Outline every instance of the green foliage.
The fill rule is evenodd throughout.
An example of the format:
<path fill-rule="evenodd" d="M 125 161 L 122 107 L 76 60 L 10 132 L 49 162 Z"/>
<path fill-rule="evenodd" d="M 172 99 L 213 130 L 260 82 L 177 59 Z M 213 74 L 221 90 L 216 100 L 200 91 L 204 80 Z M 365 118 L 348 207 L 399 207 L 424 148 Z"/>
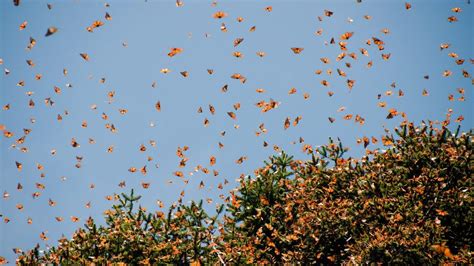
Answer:
<path fill-rule="evenodd" d="M 193 202 L 188 206 L 180 205 L 171 207 L 167 216 L 163 212 L 148 213 L 141 207 L 135 208 L 136 204 L 141 197 L 135 196 L 133 189 L 130 195 L 123 194 L 118 198 L 119 203 L 113 206 L 111 210 L 106 211 L 106 226 L 97 226 L 92 218 L 88 219 L 84 227 L 76 231 L 70 241 L 65 238 L 59 240 L 59 245 L 40 256 L 39 246 L 28 252 L 22 254 L 17 261 L 21 264 L 40 263 L 67 264 L 88 264 L 93 263 L 102 264 L 111 263 L 150 264 L 162 263 L 185 264 L 192 261 L 206 263 L 215 261 L 212 245 L 212 236 L 215 230 L 218 215 L 222 212 L 223 208 L 218 209 L 216 216 L 211 217 L 202 209 L 202 202 Z"/>
<path fill-rule="evenodd" d="M 386 150 L 367 151 L 368 155 L 359 159 L 345 158 L 346 148 L 338 141 L 330 140 L 329 144 L 310 151 L 311 159 L 305 162 L 296 160 L 284 153 L 270 158 L 263 167 L 255 171 L 255 177 L 242 177 L 238 188 L 231 192 L 226 210 L 222 204 L 211 218 L 203 209 L 202 201 L 188 205 L 173 205 L 166 216 L 162 213 L 149 213 L 141 207 L 134 209 L 140 197 L 122 194 L 117 205 L 106 213 L 106 226 L 98 226 L 90 218 L 84 228 L 77 231 L 71 240 L 61 239 L 60 244 L 44 254 L 39 254 L 39 247 L 21 254 L 18 259 L 19 264 L 40 263 L 66 264 L 75 263 L 101 263 L 120 262 L 134 264 L 178 263 L 211 264 L 284 263 L 359 264 L 363 263 L 408 264 L 472 263 L 474 235 L 472 133 L 451 132 L 445 127 L 437 128 L 430 124 L 417 127 L 407 123 L 381 139 Z"/>

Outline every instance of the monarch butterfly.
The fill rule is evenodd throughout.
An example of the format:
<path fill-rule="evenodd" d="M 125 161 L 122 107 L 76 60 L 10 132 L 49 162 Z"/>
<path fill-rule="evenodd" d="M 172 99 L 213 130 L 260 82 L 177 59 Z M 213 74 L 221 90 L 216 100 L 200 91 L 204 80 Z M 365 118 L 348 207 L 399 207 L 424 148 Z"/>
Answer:
<path fill-rule="evenodd" d="M 237 51 L 235 52 L 233 52 L 233 56 L 239 58 L 243 57 L 242 53 Z"/>
<path fill-rule="evenodd" d="M 340 39 L 343 40 L 348 40 L 353 36 L 354 32 L 346 32 L 340 36 Z"/>
<path fill-rule="evenodd" d="M 294 120 L 293 125 L 293 126 L 297 126 L 299 124 L 299 120 L 300 122 L 302 118 L 303 117 L 299 116 Z"/>
<path fill-rule="evenodd" d="M 379 45 L 383 45 L 385 44 L 382 40 L 375 37 L 372 37 L 372 39 L 374 43 L 374 44 Z"/>
<path fill-rule="evenodd" d="M 104 22 L 100 21 L 101 20 L 97 20 L 93 22 L 92 27 L 95 28 L 100 27 L 104 25 Z"/>
<path fill-rule="evenodd" d="M 243 42 L 244 38 L 236 38 L 233 43 L 235 48 L 236 46 L 240 45 L 239 44 Z"/>
<path fill-rule="evenodd" d="M 337 69 L 337 71 L 340 77 L 341 76 L 346 77 L 347 76 L 345 72 L 339 69 Z"/>
<path fill-rule="evenodd" d="M 387 53 L 389 54 L 381 54 L 381 55 L 384 61 L 385 60 L 389 60 L 389 59 L 391 55 L 391 53 Z"/>
<path fill-rule="evenodd" d="M 227 112 L 227 113 L 231 118 L 235 120 L 236 118 L 236 117 L 235 113 L 231 112 Z"/>
<path fill-rule="evenodd" d="M 79 143 L 77 142 L 75 138 L 72 138 L 71 141 L 71 146 L 74 148 L 80 147 Z"/>
<path fill-rule="evenodd" d="M 352 89 L 353 85 L 354 87 L 355 80 L 352 80 L 348 79 L 347 82 L 347 87 L 348 85 L 349 89 Z"/>
<path fill-rule="evenodd" d="M 454 257 L 449 248 L 443 244 L 441 245 L 432 245 L 431 248 L 438 253 L 443 255 L 449 258 L 453 258 Z"/>
<path fill-rule="evenodd" d="M 325 16 L 330 17 L 335 13 L 329 10 L 324 10 L 324 12 Z"/>
<path fill-rule="evenodd" d="M 46 33 L 45 36 L 46 37 L 50 36 L 56 33 L 58 30 L 56 27 L 53 26 L 48 28 Z"/>
<path fill-rule="evenodd" d="M 462 9 L 458 7 L 455 7 L 450 10 L 453 12 L 458 13 L 462 11 Z"/>
<path fill-rule="evenodd" d="M 141 175 L 146 175 L 147 173 L 147 171 L 146 166 L 143 166 L 140 170 L 140 172 L 143 174 Z"/>
<path fill-rule="evenodd" d="M 247 161 L 247 157 L 245 156 L 243 156 L 238 159 L 236 161 L 237 164 L 242 164 L 246 159 Z"/>
<path fill-rule="evenodd" d="M 214 106 L 210 105 L 209 106 L 209 110 L 212 115 L 216 114 L 215 113 L 215 109 Z"/>
<path fill-rule="evenodd" d="M 227 32 L 227 28 L 225 24 L 226 23 L 222 23 L 220 29 L 222 32 Z"/>
<path fill-rule="evenodd" d="M 215 12 L 213 15 L 213 18 L 220 19 L 225 18 L 223 17 L 227 17 L 227 13 L 226 13 L 222 11 L 217 11 L 219 12 Z"/>
<path fill-rule="evenodd" d="M 86 53 L 80 53 L 80 55 L 85 61 L 89 61 L 89 55 Z"/>
<path fill-rule="evenodd" d="M 331 61 L 327 58 L 320 58 L 321 61 L 325 64 L 331 63 L 329 62 Z"/>
<path fill-rule="evenodd" d="M 346 44 L 347 46 L 347 42 L 342 42 L 342 41 L 338 43 L 340 47 L 340 48 L 342 51 L 346 51 L 347 49 Z"/>
<path fill-rule="evenodd" d="M 304 49 L 305 48 L 294 47 L 290 49 L 292 50 L 294 54 L 300 54 Z"/>
<path fill-rule="evenodd" d="M 20 24 L 19 29 L 20 31 L 25 29 L 28 23 L 29 22 L 25 21 L 24 22 Z"/>
<path fill-rule="evenodd" d="M 389 110 L 389 114 L 387 115 L 386 119 L 391 119 L 395 116 L 399 114 L 398 113 L 397 110 L 392 108 L 392 109 Z"/>
<path fill-rule="evenodd" d="M 172 57 L 184 51 L 183 50 L 182 48 L 171 48 L 170 52 L 168 54 L 169 57 Z"/>
<path fill-rule="evenodd" d="M 451 17 L 448 17 L 448 22 L 452 23 L 453 22 L 457 22 L 458 21 L 457 17 L 453 16 L 449 16 Z"/>
<path fill-rule="evenodd" d="M 22 169 L 22 164 L 16 161 L 15 163 L 18 170 L 19 171 L 23 170 Z"/>
<path fill-rule="evenodd" d="M 289 128 L 291 123 L 290 124 L 290 119 L 291 118 L 287 117 L 284 122 L 284 128 L 285 130 Z"/>

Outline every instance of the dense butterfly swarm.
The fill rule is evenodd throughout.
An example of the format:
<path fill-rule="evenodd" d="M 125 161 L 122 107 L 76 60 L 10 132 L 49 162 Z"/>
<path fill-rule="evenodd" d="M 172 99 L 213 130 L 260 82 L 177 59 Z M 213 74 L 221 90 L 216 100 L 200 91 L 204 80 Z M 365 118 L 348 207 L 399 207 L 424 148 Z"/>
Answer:
<path fill-rule="evenodd" d="M 356 141 L 365 148 L 366 155 L 358 159 L 346 156 L 347 149 L 339 140 L 317 147 L 305 143 L 303 138 L 298 139 L 303 151 L 310 159 L 305 161 L 297 160 L 286 154 L 276 145 L 272 148 L 281 154 L 269 158 L 262 167 L 254 171 L 254 177 L 242 175 L 238 180 L 240 185 L 226 196 L 220 195 L 225 204 L 218 204 L 214 215 L 210 215 L 203 207 L 203 201 L 183 203 L 184 190 L 168 211 L 150 212 L 139 204 L 140 198 L 132 188 L 131 194 L 111 195 L 106 198 L 118 203 L 104 213 L 106 225 L 97 225 L 93 218 L 84 219 L 74 216 L 68 218 L 73 222 L 85 221 L 84 227 L 77 230 L 70 239 L 62 237 L 57 246 L 42 250 L 39 244 L 29 251 L 13 248 L 19 264 L 51 263 L 56 264 L 80 263 L 85 264 L 142 264 L 173 263 L 177 264 L 304 263 L 343 264 L 378 263 L 427 264 L 436 263 L 473 263 L 472 243 L 474 227 L 472 169 L 472 132 L 462 132 L 459 125 L 454 133 L 448 129 L 451 123 L 462 123 L 464 116 L 451 117 L 453 111 L 449 109 L 444 120 L 415 125 L 409 121 L 405 112 L 389 108 L 378 94 L 378 105 L 386 111 L 388 120 L 400 115 L 404 121 L 392 132 L 388 130 L 382 138 L 362 136 Z M 338 46 L 341 53 L 319 58 L 322 63 L 331 66 L 338 61 L 340 66 L 334 74 L 345 80 L 348 89 L 352 90 L 356 82 L 343 68 L 350 69 L 359 57 L 369 57 L 366 67 L 371 68 L 375 62 L 369 58 L 378 57 L 383 61 L 390 61 L 391 53 L 385 50 L 383 35 L 391 33 L 386 27 L 381 32 L 381 36 L 368 39 L 354 52 L 347 47 L 355 32 L 346 32 L 337 37 L 330 38 L 325 44 Z M 9 131 L 8 125 L 0 124 L 0 129 L 13 150 L 28 153 L 27 137 L 34 129 L 25 127 L 22 132 Z M 450 48 L 450 43 L 441 43 L 439 49 L 453 59 L 456 65 L 473 64 L 473 58 L 466 61 Z M 93 33 L 101 27 L 112 26 L 113 16 L 105 11 L 104 18 L 94 21 L 83 30 Z M 254 104 L 264 113 L 270 112 L 282 103 L 271 98 Z M 98 112 L 99 118 L 105 121 L 105 129 L 116 135 L 118 128 L 105 112 Z M 180 160 L 178 168 L 184 168 L 189 159 L 186 155 L 189 146 L 177 147 L 176 154 Z M 127 172 L 147 175 L 147 163 L 155 160 L 149 155 L 143 167 L 130 166 Z M 284 118 L 281 125 L 284 130 L 297 125 L 303 117 Z M 465 101 L 465 88 L 458 88 L 456 93 L 448 96 L 449 101 Z M 50 26 L 45 29 L 44 38 L 52 38 L 61 33 L 59 26 Z M 365 124 L 365 118 L 358 114 L 344 114 L 341 119 L 352 120 L 361 125 Z M 404 92 L 393 83 L 384 96 L 397 95 L 404 98 Z M 168 57 L 185 56 L 184 48 L 172 47 L 166 53 Z M 453 16 L 447 17 L 447 23 L 456 23 L 462 8 L 452 7 Z M 229 119 L 236 120 L 241 104 L 235 103 L 232 111 L 225 111 Z M 208 107 L 198 107 L 197 112 L 213 115 L 218 111 L 210 103 Z M 219 172 L 198 164 L 194 170 L 218 176 Z M 316 19 L 320 21 L 332 18 L 334 11 L 324 10 Z M 288 52 L 301 57 L 304 53 L 304 47 L 288 47 Z M 216 11 L 210 15 L 218 21 L 229 17 L 225 11 Z M 33 198 L 39 198 L 46 187 L 41 183 L 36 183 L 37 192 L 32 193 Z M 228 78 L 244 83 L 248 80 L 242 73 L 235 73 Z M 148 147 L 143 144 L 138 148 L 139 153 L 155 147 L 157 142 L 150 139 Z M 35 108 L 34 92 L 28 91 L 28 108 Z M 317 76 L 333 76 L 333 70 L 315 70 Z M 43 99 L 46 106 L 54 108 L 55 101 L 53 96 Z M 33 50 L 38 40 L 30 37 L 26 50 Z M 240 36 L 233 41 L 233 46 L 237 49 L 246 39 Z M 74 138 L 68 140 L 73 148 L 79 148 L 83 144 Z M 266 134 L 265 124 L 260 123 L 256 137 Z M 108 91 L 108 105 L 115 102 L 115 91 Z M 83 155 L 77 155 L 75 167 L 82 168 Z M 215 166 L 217 157 L 211 156 L 204 165 Z M 186 181 L 184 171 L 176 170 L 173 175 Z M 87 62 L 93 59 L 85 52 L 77 55 Z M 468 71 L 462 68 L 459 75 L 472 80 Z M 54 85 L 53 95 L 60 96 L 63 89 Z M 322 77 L 319 84 L 330 89 L 329 81 Z M 69 114 L 66 110 L 56 116 L 59 122 Z M 158 101 L 153 105 L 157 113 L 161 111 L 162 103 Z M 4 223 L 12 222 L 7 214 L 0 213 Z M 19 25 L 20 32 L 28 28 L 28 20 Z M 413 5 L 406 3 L 401 7 L 410 13 Z M 183 70 L 178 73 L 184 78 L 189 78 L 190 72 Z M 118 108 L 120 116 L 127 116 L 128 109 Z M 241 156 L 234 162 L 241 165 L 248 157 Z M 15 167 L 21 172 L 24 164 L 15 160 Z M 219 22 L 221 32 L 227 32 L 226 23 Z M 245 56 L 236 50 L 231 54 L 238 59 Z M 447 77 L 456 74 L 447 69 L 441 76 Z M 37 162 L 36 167 L 44 178 L 43 166 Z M 211 123 L 211 119 L 204 118 L 202 123 L 205 128 Z M 326 118 L 329 124 L 338 121 L 335 116 Z M 36 65 L 32 58 L 25 62 L 32 68 Z M 288 95 L 298 94 L 297 88 L 290 88 Z M 261 12 L 272 13 L 272 6 L 267 6 Z M 148 189 L 151 183 L 141 182 L 142 189 Z M 2 194 L 5 200 L 10 199 L 10 192 L 6 191 Z M 65 217 L 55 216 L 55 222 L 64 222 Z M 41 232 L 40 239 L 48 240 L 47 232 Z M 10 110 L 12 103 L 3 106 L 4 113 Z M 258 51 L 255 56 L 266 57 L 265 51 Z M 217 188 L 222 189 L 228 182 L 226 178 Z M 176 0 L 177 8 L 185 6 L 181 0 Z M 170 74 L 173 70 L 162 68 L 161 73 Z M 384 148 L 368 149 L 369 145 L 380 145 Z M 264 94 L 266 89 L 257 88 L 255 93 Z M 17 203 L 16 208 L 23 212 L 23 203 Z M 21 7 L 21 0 L 14 0 L 13 5 Z M 48 203 L 53 208 L 57 203 L 49 198 Z M 20 80 L 16 86 L 25 87 L 25 81 Z M 17 191 L 22 192 L 23 184 L 18 182 Z M 323 28 L 314 32 L 318 36 L 323 35 Z M 221 92 L 226 93 L 229 85 L 223 85 Z M 106 150 L 110 153 L 115 152 L 112 144 Z M 101 107 L 95 104 L 89 107 L 95 111 Z M 205 69 L 210 76 L 214 74 L 214 69 Z M 34 79 L 41 80 L 43 74 L 37 73 Z M 9 75 L 11 70 L 4 67 L 4 75 Z M 9 261 L 0 256 L 0 265 Z M 251 26 L 249 33 L 256 32 L 256 26 Z M 305 92 L 302 99 L 307 100 L 311 97 Z M 425 88 L 421 94 L 428 97 L 429 93 Z M 106 84 L 106 78 L 100 78 L 99 83 Z M 125 181 L 120 181 L 119 187 L 126 187 Z M 89 138 L 88 143 L 94 145 L 96 140 Z M 218 148 L 223 149 L 225 144 L 218 142 Z M 328 90 L 327 94 L 330 98 L 335 92 Z M 69 76 L 66 67 L 61 74 Z M 32 117 L 28 123 L 35 124 L 36 120 Z M 151 83 L 152 89 L 157 87 L 156 81 Z M 80 125 L 87 129 L 87 120 Z M 243 22 L 243 17 L 237 17 L 237 22 Z M 340 107 L 338 112 L 344 112 L 346 107 Z M 371 16 L 367 15 L 362 19 L 371 20 Z M 49 10 L 55 7 L 51 4 L 47 4 Z M 264 140 L 263 147 L 270 146 Z M 29 217 L 27 224 L 34 223 Z M 206 186 L 202 180 L 199 187 Z M 50 155 L 57 154 L 54 148 Z"/>

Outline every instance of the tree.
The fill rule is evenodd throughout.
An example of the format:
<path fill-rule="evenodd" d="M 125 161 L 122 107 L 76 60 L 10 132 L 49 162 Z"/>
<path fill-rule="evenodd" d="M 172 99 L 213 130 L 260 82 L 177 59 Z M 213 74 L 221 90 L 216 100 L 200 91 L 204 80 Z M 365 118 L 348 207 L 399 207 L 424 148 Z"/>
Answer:
<path fill-rule="evenodd" d="M 203 209 L 201 202 L 184 205 L 180 203 L 172 206 L 166 216 L 160 212 L 152 214 L 141 207 L 133 208 L 140 196 L 122 194 L 117 205 L 106 213 L 106 226 L 97 226 L 90 217 L 83 229 L 79 229 L 71 240 L 61 239 L 59 245 L 40 255 L 39 246 L 29 251 L 19 253 L 19 264 L 40 263 L 98 263 L 119 262 L 137 264 L 171 263 L 176 264 L 203 263 L 208 264 L 275 263 L 355 263 L 412 264 L 473 263 L 474 214 L 473 210 L 472 149 L 472 132 L 460 134 L 459 127 L 453 134 L 445 125 L 438 127 L 431 123 L 416 127 L 411 123 L 404 123 L 393 132 L 381 138 L 384 149 L 366 150 L 367 155 L 357 159 L 344 156 L 347 151 L 339 141 L 330 140 L 328 144 L 319 148 L 306 147 L 311 159 L 307 161 L 295 160 L 284 152 L 269 159 L 262 168 L 255 171 L 255 177 L 242 177 L 239 186 L 230 193 L 226 209 L 222 204 L 211 218 Z"/>

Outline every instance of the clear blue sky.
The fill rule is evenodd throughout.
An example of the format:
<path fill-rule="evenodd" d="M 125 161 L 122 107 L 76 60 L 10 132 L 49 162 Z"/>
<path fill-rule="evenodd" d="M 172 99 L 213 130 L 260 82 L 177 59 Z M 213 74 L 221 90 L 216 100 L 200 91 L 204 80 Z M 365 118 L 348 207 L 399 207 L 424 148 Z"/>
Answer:
<path fill-rule="evenodd" d="M 389 107 L 405 112 L 412 121 L 444 119 L 447 109 L 453 108 L 453 119 L 464 115 L 463 130 L 469 130 L 473 126 L 471 78 L 462 77 L 463 68 L 472 74 L 473 21 L 472 8 L 466 1 L 410 1 L 412 8 L 406 11 L 404 1 L 306 1 L 221 1 L 214 7 L 211 1 L 183 0 L 184 6 L 177 8 L 174 0 L 131 0 L 109 1 L 110 7 L 104 7 L 105 1 L 79 0 L 62 1 L 24 0 L 18 8 L 9 0 L 1 0 L 0 5 L 0 56 L 3 60 L 0 76 L 0 105 L 10 104 L 10 110 L 0 110 L 0 120 L 14 136 L 0 139 L 0 189 L 10 194 L 9 199 L 0 199 L 0 213 L 12 221 L 0 224 L 0 255 L 14 262 L 13 248 L 31 249 L 37 242 L 52 245 L 63 234 L 69 236 L 90 215 L 102 222 L 101 213 L 113 204 L 104 197 L 134 188 L 143 196 L 142 205 L 150 210 L 157 210 L 156 200 L 160 199 L 168 206 L 185 190 L 185 200 L 214 198 L 213 207 L 219 200 L 218 195 L 234 187 L 240 174 L 250 174 L 275 152 L 272 147 L 276 145 L 300 159 L 308 159 L 301 151 L 301 144 L 292 145 L 301 135 L 307 144 L 315 146 L 327 143 L 328 137 L 340 137 L 354 156 L 364 153 L 356 138 L 364 136 L 381 137 L 384 128 L 392 128 L 401 121 L 401 117 L 385 120 Z M 347 53 L 356 52 L 357 61 L 349 57 L 337 62 L 339 36 L 346 32 L 355 32 L 347 43 Z M 278 108 L 264 114 L 255 105 L 258 101 L 271 99 L 281 102 Z M 177 147 L 189 145 L 187 166 L 183 169 L 178 167 Z M 23 135 L 24 127 L 32 130 L 20 147 L 28 147 L 27 154 L 10 146 Z M 364 126 L 342 119 L 345 114 L 360 114 L 366 121 Z M 364 43 L 372 36 L 385 41 L 385 51 Z M 283 130 L 285 117 L 294 118 L 303 116 L 298 126 Z M 198 163 L 208 168 L 211 173 L 188 175 Z M 85 29 L 97 19 L 106 24 L 90 33 Z M 130 167 L 140 168 L 147 164 L 148 175 L 127 172 Z M 183 52 L 171 58 L 166 55 L 172 47 L 182 48 Z M 238 72 L 248 78 L 244 84 L 229 77 Z M 211 17 L 216 11 L 225 11 L 229 16 L 220 20 Z M 188 185 L 171 173 L 179 170 L 185 173 Z M 45 38 L 46 29 L 51 26 L 59 28 L 56 34 Z M 254 134 L 263 122 L 268 132 L 258 137 Z M 460 103 L 457 88 L 464 88 L 466 101 Z M 462 66 L 456 64 L 451 52 L 466 60 Z M 30 36 L 37 40 L 31 51 L 26 50 Z M 118 131 L 112 134 L 105 126 L 106 122 L 114 124 Z M 222 190 L 216 188 L 225 178 L 232 182 Z M 82 168 L 75 168 L 76 156 L 83 156 Z M 46 230 L 50 241 L 41 241 L 39 234 Z M 350 92 L 347 87 L 346 79 L 357 81 Z M 290 47 L 304 47 L 303 51 L 295 56 Z M 115 91 L 114 101 L 108 104 L 108 91 Z M 450 48 L 440 52 L 440 43 L 451 43 Z M 249 159 L 239 166 L 235 162 L 242 155 Z M 245 39 L 239 46 L 233 47 L 233 41 L 240 37 Z M 50 97 L 54 102 L 54 106 L 45 106 L 44 99 Z M 148 190 L 141 188 L 141 181 L 152 183 Z M 370 57 L 362 56 L 359 48 L 367 48 Z M 73 137 L 81 146 L 73 149 L 70 144 Z M 209 114 L 208 104 L 215 106 L 216 115 Z M 243 53 L 243 58 L 232 57 L 234 50 Z M 232 110 L 238 118 L 234 121 L 226 114 Z M 210 155 L 218 159 L 214 166 L 209 165 Z M 347 73 L 347 77 L 339 77 L 337 67 Z M 48 198 L 57 201 L 55 208 L 48 205 Z M 77 224 L 70 221 L 73 214 L 81 219 Z M 87 53 L 90 58 L 86 63 L 79 53 Z M 392 55 L 388 61 L 382 60 L 381 53 Z M 461 7 L 462 13 L 452 13 L 452 7 Z M 36 189 L 35 183 L 45 184 L 45 190 Z M 334 11 L 331 17 L 324 17 L 324 10 Z M 54 85 L 61 88 L 62 94 L 54 94 Z M 161 113 L 154 108 L 157 100 L 161 103 Z M 42 196 L 33 200 L 32 193 L 40 191 Z M 255 54 L 263 50 L 267 55 L 261 59 Z M 321 57 L 330 58 L 330 64 L 322 64 Z M 331 84 L 328 88 L 320 84 L 323 78 Z M 117 186 L 122 179 L 128 186 L 122 189 Z M 17 171 L 15 161 L 22 163 L 23 170 Z M 458 22 L 449 23 L 447 18 L 454 15 Z M 119 115 L 119 108 L 129 109 L 127 114 Z M 291 87 L 298 89 L 294 95 L 287 95 Z M 232 104 L 241 103 L 241 108 L 235 112 Z M 210 119 L 209 127 L 203 127 L 204 118 Z M 444 70 L 453 71 L 451 76 L 443 77 Z M 147 147 L 146 153 L 138 150 L 142 143 Z M 28 21 L 26 28 L 20 32 L 19 25 Z M 171 69 L 169 74 L 159 73 L 162 68 Z M 109 22 L 104 17 L 106 11 L 113 17 Z M 180 71 L 189 71 L 189 77 L 180 76 Z M 27 106 L 31 98 L 35 103 L 34 109 Z M 95 138 L 96 144 L 88 144 L 88 137 Z M 149 140 L 156 140 L 156 148 L 150 147 Z M 335 37 L 336 45 L 324 45 Z M 385 101 L 388 107 L 381 108 L 376 104 Z M 197 188 L 202 179 L 206 185 L 204 189 Z M 55 216 L 63 216 L 64 222 L 56 222 Z M 266 12 L 264 7 L 272 5 L 274 11 Z M 219 31 L 223 21 L 228 32 Z M 41 172 L 36 167 L 37 162 L 45 166 Z M 34 60 L 34 68 L 27 65 L 28 59 Z M 406 96 L 398 97 L 398 89 L 402 89 Z M 101 118 L 102 112 L 109 116 L 108 122 Z M 219 91 L 228 83 L 227 94 Z M 448 94 L 453 94 L 456 101 L 448 101 Z M 80 126 L 85 119 L 89 125 L 86 129 Z M 16 209 L 18 203 L 25 205 L 22 211 Z M 310 93 L 310 99 L 304 100 L 303 93 Z M 314 33 L 319 29 L 324 29 L 320 37 Z M 385 92 L 392 89 L 394 94 L 386 97 Z M 212 169 L 220 172 L 217 177 L 212 176 Z M 105 151 L 114 144 L 114 153 Z M 209 75 L 205 69 L 213 69 L 215 74 Z M 9 75 L 4 75 L 3 68 L 11 70 Z M 63 121 L 57 121 L 57 114 L 63 115 Z M 17 190 L 17 183 L 23 184 L 23 190 Z M 265 93 L 256 93 L 257 88 L 265 89 Z M 317 69 L 324 71 L 321 75 L 314 75 Z M 15 85 L 23 79 L 25 87 Z M 68 76 L 63 75 L 63 68 L 68 68 Z M 332 125 L 327 117 L 337 118 Z M 268 149 L 262 146 L 264 140 L 269 143 Z M 255 32 L 249 32 L 250 26 L 256 26 Z M 365 67 L 371 59 L 374 67 Z M 326 69 L 332 69 L 332 76 L 326 74 Z M 35 80 L 35 75 L 41 73 L 41 80 Z M 58 152 L 54 157 L 50 152 L 53 148 Z M 347 68 L 344 62 L 350 62 L 353 67 Z M 423 88 L 430 93 L 422 97 Z M 327 91 L 334 91 L 334 96 L 329 97 Z M 204 113 L 196 113 L 201 105 Z M 364 15 L 371 15 L 371 20 L 364 19 Z M 390 30 L 389 34 L 381 33 L 386 28 Z M 336 112 L 343 105 L 346 111 Z M 219 150 L 218 142 L 226 146 Z M 398 88 L 390 88 L 394 81 Z M 91 200 L 91 208 L 84 207 Z M 105 84 L 98 82 L 104 76 Z M 28 216 L 34 222 L 27 224 Z M 97 104 L 96 111 L 89 107 Z M 96 189 L 88 188 L 93 182 Z"/>

